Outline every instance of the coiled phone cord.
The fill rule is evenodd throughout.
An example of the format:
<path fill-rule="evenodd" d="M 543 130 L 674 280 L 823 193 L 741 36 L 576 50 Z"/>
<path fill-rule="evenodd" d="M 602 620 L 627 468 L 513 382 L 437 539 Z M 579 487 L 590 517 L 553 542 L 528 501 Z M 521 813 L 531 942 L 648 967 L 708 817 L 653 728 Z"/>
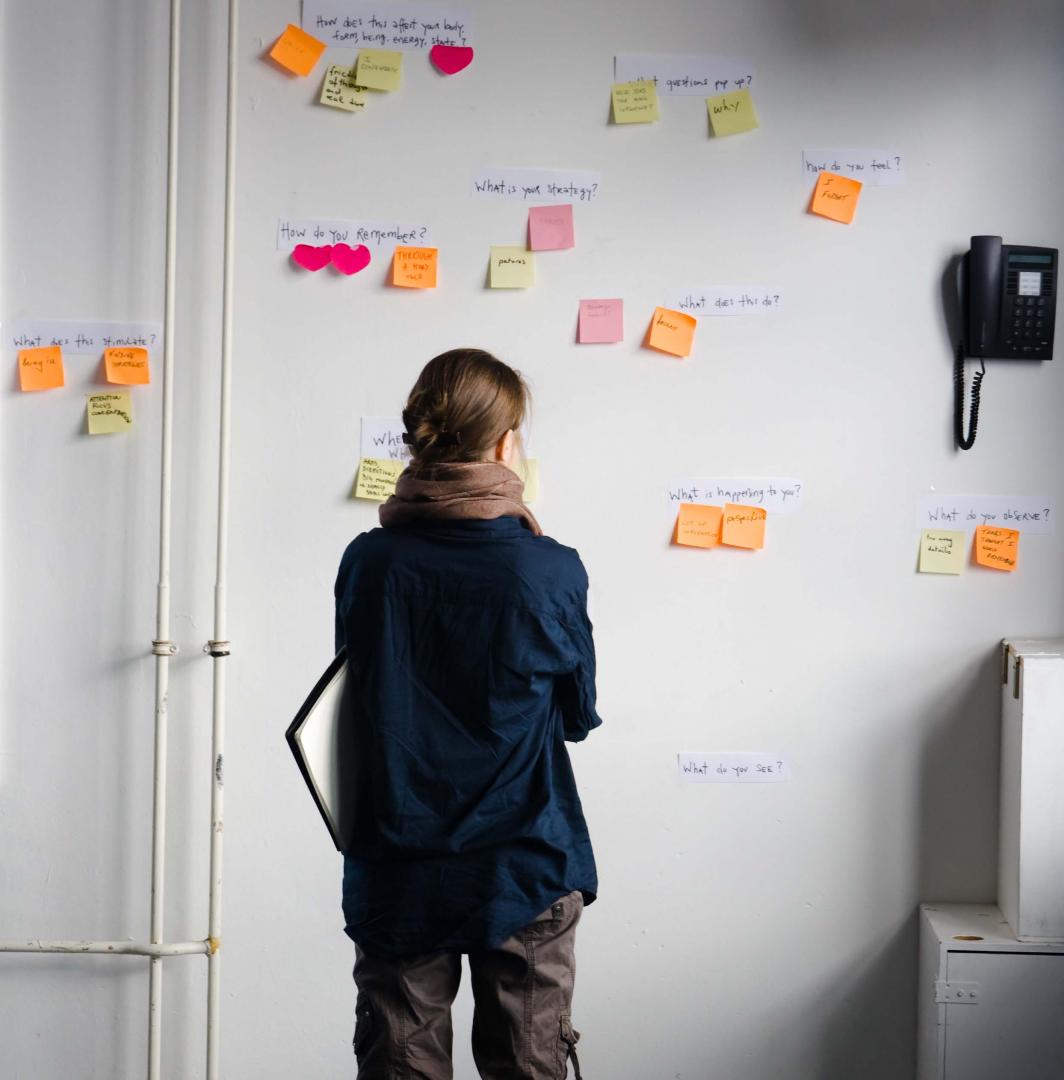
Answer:
<path fill-rule="evenodd" d="M 973 375 L 969 413 L 968 436 L 964 435 L 964 401 L 965 397 L 964 374 L 965 356 L 963 346 L 959 344 L 956 355 L 954 373 L 954 422 L 956 443 L 961 450 L 969 450 L 975 442 L 978 422 L 978 415 L 980 403 L 981 384 L 986 373 L 984 360 L 980 357 L 980 370 Z"/>

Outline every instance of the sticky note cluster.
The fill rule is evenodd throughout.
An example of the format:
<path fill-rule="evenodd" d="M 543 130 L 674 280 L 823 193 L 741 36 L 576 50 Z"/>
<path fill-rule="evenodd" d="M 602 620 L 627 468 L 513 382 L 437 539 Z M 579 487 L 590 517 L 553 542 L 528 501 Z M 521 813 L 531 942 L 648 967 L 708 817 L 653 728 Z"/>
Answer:
<path fill-rule="evenodd" d="M 753 550 L 760 549 L 764 546 L 767 512 L 764 508 L 738 504 L 726 503 L 723 507 L 681 502 L 674 532 L 674 543 L 683 546 L 710 548 L 722 545 Z"/>
<path fill-rule="evenodd" d="M 964 572 L 967 555 L 967 535 L 965 531 L 952 530 L 924 529 L 921 535 L 918 566 L 919 573 L 959 575 Z M 974 562 L 978 565 L 998 571 L 1011 572 L 1017 568 L 1020 534 L 1018 530 L 994 526 L 981 525 L 975 528 L 973 543 Z"/>

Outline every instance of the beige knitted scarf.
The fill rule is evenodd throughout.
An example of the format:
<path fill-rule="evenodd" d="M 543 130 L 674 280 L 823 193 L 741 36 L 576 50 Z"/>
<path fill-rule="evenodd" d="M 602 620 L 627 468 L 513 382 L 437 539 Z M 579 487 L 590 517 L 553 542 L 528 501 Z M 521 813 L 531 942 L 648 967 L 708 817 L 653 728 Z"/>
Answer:
<path fill-rule="evenodd" d="M 534 535 L 542 535 L 542 530 L 532 513 L 522 500 L 523 482 L 515 472 L 499 462 L 477 461 L 439 463 L 420 466 L 409 465 L 397 480 L 396 493 L 380 506 L 379 517 L 383 527 L 403 525 L 415 520 L 470 519 L 493 519 L 505 516 L 517 517 Z"/>

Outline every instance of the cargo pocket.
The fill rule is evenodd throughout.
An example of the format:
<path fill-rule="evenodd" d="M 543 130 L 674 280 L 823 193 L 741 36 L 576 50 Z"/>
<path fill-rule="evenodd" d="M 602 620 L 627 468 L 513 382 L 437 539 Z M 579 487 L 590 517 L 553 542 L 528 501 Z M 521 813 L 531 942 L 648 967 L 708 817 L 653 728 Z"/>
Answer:
<path fill-rule="evenodd" d="M 570 1015 L 562 1012 L 560 1019 L 560 1038 L 562 1045 L 562 1065 L 561 1078 L 567 1077 L 568 1071 L 567 1062 L 571 1056 L 575 1080 L 582 1080 L 580 1069 L 575 1047 L 580 1037 L 580 1033 L 573 1028 Z"/>
<path fill-rule="evenodd" d="M 356 1005 L 356 1021 L 353 1042 L 353 1047 L 356 1059 L 360 1065 L 368 1049 L 373 1037 L 376 1025 L 371 1002 L 367 1000 Z"/>

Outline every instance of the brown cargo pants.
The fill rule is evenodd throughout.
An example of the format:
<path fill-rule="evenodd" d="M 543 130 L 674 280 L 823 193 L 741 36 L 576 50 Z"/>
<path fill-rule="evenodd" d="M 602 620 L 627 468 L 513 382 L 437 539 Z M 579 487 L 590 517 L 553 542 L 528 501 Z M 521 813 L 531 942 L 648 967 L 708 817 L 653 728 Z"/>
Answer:
<path fill-rule="evenodd" d="M 468 954 L 475 1005 L 472 1032 L 473 1055 L 481 1080 L 565 1080 L 571 1055 L 577 1080 L 581 1080 L 575 1045 L 580 1036 L 572 1027 L 571 1010 L 575 971 L 575 929 L 583 909 L 583 896 L 578 889 L 556 901 L 532 922 L 493 949 Z M 373 957 L 356 945 L 355 978 L 357 995 L 354 1047 L 358 1065 L 357 1080 L 453 1080 L 451 1007 L 461 979 L 461 953 L 437 952 L 402 958 Z"/>

